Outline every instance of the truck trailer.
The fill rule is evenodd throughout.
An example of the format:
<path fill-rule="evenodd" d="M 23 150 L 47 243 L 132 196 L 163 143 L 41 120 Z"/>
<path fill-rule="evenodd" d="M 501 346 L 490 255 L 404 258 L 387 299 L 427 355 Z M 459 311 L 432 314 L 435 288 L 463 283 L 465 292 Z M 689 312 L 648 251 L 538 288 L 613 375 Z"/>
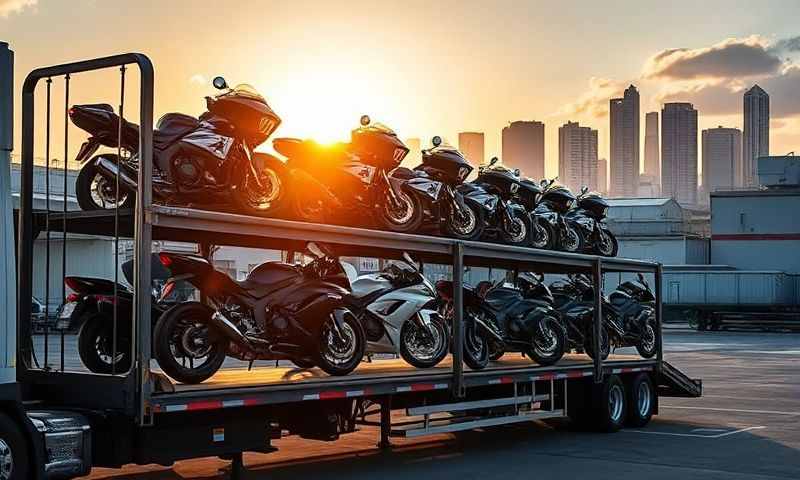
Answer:
<path fill-rule="evenodd" d="M 702 382 L 689 378 L 665 361 L 661 344 L 662 266 L 654 263 L 355 228 L 251 217 L 232 213 L 152 204 L 153 66 L 144 54 L 125 54 L 36 69 L 25 78 L 22 95 L 22 171 L 16 272 L 8 174 L 12 118 L 9 110 L 2 117 L 2 157 L 0 161 L 0 222 L 0 289 L 6 297 L 0 319 L 4 333 L 0 393 L 0 478 L 6 480 L 69 478 L 88 474 L 93 466 L 118 467 L 128 464 L 169 464 L 182 459 L 216 456 L 232 460 L 231 478 L 241 478 L 243 451 L 272 452 L 274 439 L 286 434 L 333 441 L 363 424 L 379 425 L 379 446 L 389 449 L 392 436 L 413 437 L 567 416 L 575 422 L 610 433 L 626 425 L 642 428 L 657 411 L 660 396 L 701 396 Z M 159 371 L 151 355 L 151 254 L 156 240 L 195 243 L 202 252 L 220 244 L 298 252 L 309 240 L 331 245 L 346 255 L 398 260 L 407 251 L 426 264 L 451 265 L 454 285 L 453 349 L 447 361 L 432 369 L 417 369 L 393 359 L 366 361 L 350 375 L 334 378 L 314 369 L 299 372 L 291 366 L 258 364 L 252 368 L 227 368 L 201 384 L 183 386 Z M 570 353 L 553 366 L 542 366 L 509 354 L 480 371 L 473 371 L 462 364 L 463 326 L 462 280 L 467 266 L 561 273 L 589 273 L 598 286 L 606 272 L 632 272 L 650 275 L 655 281 L 658 352 L 654 359 L 612 354 L 607 360 Z M 129 68 L 139 68 L 138 112 L 140 158 L 135 208 L 106 211 L 33 210 L 32 182 L 35 144 L 44 138 L 46 151 L 50 153 L 51 112 L 60 112 L 58 105 L 69 105 L 69 83 L 94 70 L 115 69 L 120 73 L 120 113 L 125 99 L 125 74 Z M 31 324 L 30 300 L 34 279 L 41 276 L 77 274 L 80 266 L 49 265 L 34 270 L 33 241 L 38 238 L 63 240 L 51 248 L 63 248 L 69 235 L 103 236 L 134 245 L 134 307 L 131 325 L 114 320 L 114 329 L 130 329 L 132 366 L 108 375 L 69 366 L 70 335 L 65 331 L 34 333 Z M 3 44 L 2 103 L 11 98 L 10 51 Z M 599 351 L 602 305 L 599 287 L 595 299 L 595 351 Z M 53 99 L 57 82 L 65 98 Z M 63 158 L 69 158 L 69 143 L 65 138 Z M 63 111 L 65 136 L 68 122 Z M 47 111 L 43 119 L 33 117 Z"/>

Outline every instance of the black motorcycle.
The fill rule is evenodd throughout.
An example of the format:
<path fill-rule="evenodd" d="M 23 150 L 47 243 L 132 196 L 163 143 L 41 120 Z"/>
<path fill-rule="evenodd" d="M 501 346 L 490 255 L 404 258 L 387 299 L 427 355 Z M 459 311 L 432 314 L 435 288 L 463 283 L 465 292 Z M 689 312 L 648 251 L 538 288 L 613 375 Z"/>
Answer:
<path fill-rule="evenodd" d="M 546 366 L 556 363 L 564 354 L 566 341 L 564 328 L 558 320 L 558 315 L 553 308 L 550 299 L 526 298 L 520 289 L 503 286 L 501 281 L 485 289 L 475 289 L 465 286 L 464 293 L 465 317 L 471 318 L 470 322 L 479 325 L 490 333 L 489 356 L 498 359 L 502 352 L 517 351 L 523 353 L 540 365 Z"/>
<path fill-rule="evenodd" d="M 555 240 L 554 244 L 558 250 L 570 252 L 581 252 L 584 248 L 584 242 L 583 238 L 574 226 L 567 222 L 565 217 L 574 205 L 576 198 L 568 188 L 557 183 L 554 179 L 549 181 L 541 180 L 541 193 L 533 211 L 540 225 L 544 226 Z"/>
<path fill-rule="evenodd" d="M 161 316 L 155 330 L 154 355 L 163 370 L 171 377 L 183 383 L 199 383 L 212 376 L 221 366 L 227 355 L 246 361 L 287 359 L 300 366 L 315 365 L 331 375 L 346 375 L 356 368 L 364 355 L 366 342 L 363 329 L 357 318 L 343 303 L 349 292 L 348 278 L 337 258 L 311 242 L 307 249 L 315 259 L 303 267 L 280 262 L 263 263 L 252 270 L 245 280 L 237 282 L 218 270 L 204 257 L 164 253 L 159 254 L 162 264 L 171 271 L 173 279 L 182 279 L 194 285 L 207 299 L 207 303 L 187 302 L 172 307 Z"/>
<path fill-rule="evenodd" d="M 590 357 L 594 358 L 595 347 L 594 340 L 595 336 L 594 321 L 594 290 L 590 281 L 584 274 L 569 274 L 566 279 L 553 282 L 549 288 L 554 300 L 554 305 L 559 313 L 567 331 L 568 348 L 580 353 L 586 352 Z M 600 331 L 600 358 L 605 359 L 610 355 L 610 344 L 607 325 L 604 321 Z M 542 277 L 538 278 L 541 284 Z"/>
<path fill-rule="evenodd" d="M 604 302 L 603 309 L 612 342 L 615 346 L 624 347 L 634 346 L 643 358 L 652 358 L 657 352 L 659 347 L 655 314 L 655 297 L 649 285 L 643 275 L 639 273 L 636 281 L 627 281 L 622 283 L 608 296 L 608 300 Z"/>
<path fill-rule="evenodd" d="M 277 151 L 288 158 L 282 175 L 290 186 L 290 216 L 297 220 L 309 222 L 346 224 L 362 227 L 379 227 L 398 232 L 412 232 L 418 229 L 423 219 L 422 208 L 418 198 L 398 188 L 390 180 L 388 174 L 400 164 L 409 150 L 393 131 L 384 125 L 372 123 L 367 115 L 361 117 L 361 126 L 351 132 L 351 142 L 329 146 L 319 144 L 313 141 L 288 138 L 274 139 L 273 146 Z"/>
<path fill-rule="evenodd" d="M 589 192 L 588 187 L 583 187 L 577 198 L 577 206 L 568 212 L 565 216 L 566 221 L 580 234 L 583 246 L 590 252 L 609 257 L 615 257 L 618 252 L 618 244 L 617 240 L 604 221 L 607 215 L 609 204 L 601 195 L 595 192 Z"/>
<path fill-rule="evenodd" d="M 412 170 L 402 167 L 396 169 L 392 172 L 391 181 L 398 183 L 401 191 L 411 196 L 424 215 L 421 229 L 434 231 L 454 238 L 466 240 L 476 240 L 483 234 L 485 222 L 485 204 L 476 195 L 466 199 L 460 188 L 473 168 L 459 151 L 451 146 L 443 145 L 440 137 L 436 136 L 433 140 L 433 148 L 422 150 L 422 164 Z"/>
<path fill-rule="evenodd" d="M 474 288 L 465 283 L 461 289 L 464 293 L 463 304 L 464 309 L 463 314 L 464 337 L 463 348 L 463 361 L 470 368 L 474 370 L 484 369 L 490 361 L 490 344 L 496 336 L 493 326 L 481 317 L 468 313 L 479 310 L 481 301 Z M 434 284 L 439 301 L 439 312 L 449 323 L 451 332 L 454 319 L 453 282 L 446 280 L 439 280 Z M 455 350 L 451 344 L 451 351 Z"/>
<path fill-rule="evenodd" d="M 499 241 L 506 244 L 520 246 L 528 246 L 531 234 L 531 219 L 522 205 L 516 203 L 515 198 L 520 186 L 519 170 L 512 170 L 498 163 L 498 157 L 493 157 L 488 165 L 480 165 L 478 177 L 472 183 L 498 198 L 495 208 L 488 212 L 487 221 L 487 227 L 484 233 L 486 239 Z"/>
<path fill-rule="evenodd" d="M 556 217 L 551 210 L 544 208 L 537 211 L 543 189 L 547 185 L 526 177 L 521 179 L 519 183 L 519 187 L 514 198 L 516 202 L 523 206 L 527 213 L 530 219 L 531 230 L 530 237 L 530 246 L 541 249 L 556 249 L 558 241 L 558 226 L 556 221 Z"/>
<path fill-rule="evenodd" d="M 63 279 L 66 286 L 71 291 L 58 313 L 57 328 L 71 331 L 78 330 L 77 339 L 78 354 L 84 366 L 92 372 L 101 374 L 124 373 L 130 369 L 132 364 L 133 292 L 125 285 L 118 282 L 115 295 L 114 281 L 88 277 L 68 276 Z M 162 289 L 158 284 L 170 277 L 156 257 L 152 267 L 152 276 L 153 282 L 150 319 L 154 325 L 159 317 L 174 301 L 174 283 L 170 288 Z M 129 259 L 120 266 L 127 283 L 132 284 L 133 261 Z M 113 322 L 115 305 L 117 310 L 116 347 L 114 343 L 115 330 Z"/>
<path fill-rule="evenodd" d="M 218 95 L 206 97 L 207 111 L 197 118 L 178 113 L 165 114 L 159 121 L 153 135 L 153 196 L 156 201 L 172 204 L 193 205 L 231 205 L 242 213 L 262 216 L 269 215 L 279 206 L 285 192 L 278 173 L 283 165 L 276 157 L 252 151 L 256 146 L 266 141 L 280 123 L 280 119 L 267 104 L 266 100 L 251 87 L 243 85 L 230 89 L 222 77 L 215 77 L 213 85 L 224 92 Z M 69 109 L 69 117 L 74 124 L 92 135 L 81 147 L 76 160 L 84 163 L 76 179 L 76 197 L 82 210 L 129 208 L 134 206 L 139 164 L 139 127 L 125 120 L 120 124 L 120 118 L 108 104 L 76 105 Z M 119 149 L 121 154 L 109 153 L 92 156 L 102 146 Z"/>

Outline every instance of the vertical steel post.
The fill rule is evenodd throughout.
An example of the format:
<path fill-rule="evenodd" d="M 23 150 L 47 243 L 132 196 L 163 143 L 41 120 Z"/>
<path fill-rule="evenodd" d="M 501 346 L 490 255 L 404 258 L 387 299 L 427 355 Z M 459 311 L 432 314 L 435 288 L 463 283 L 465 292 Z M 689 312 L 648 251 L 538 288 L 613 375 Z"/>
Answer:
<path fill-rule="evenodd" d="M 603 362 L 601 352 L 601 339 L 603 326 L 602 298 L 603 300 L 602 281 L 602 260 L 598 257 L 593 264 L 594 299 L 594 325 L 593 346 L 595 354 L 594 357 L 594 379 L 595 383 L 601 383 L 603 379 Z"/>
<path fill-rule="evenodd" d="M 7 43 L 0 41 L 0 225 L 4 226 L 0 230 L 0 284 L 4 285 L 0 290 L 0 385 L 16 381 L 16 370 L 15 372 L 17 346 L 16 323 L 16 273 L 14 261 L 14 232 L 13 225 L 10 165 L 13 146 L 13 72 L 14 56 Z"/>
<path fill-rule="evenodd" d="M 656 328 L 657 354 L 657 371 L 660 373 L 662 362 L 663 364 L 663 343 L 662 338 L 663 316 L 663 303 L 662 299 L 663 293 L 663 287 L 662 283 L 663 277 L 663 265 L 658 262 L 655 272 L 655 295 L 656 299 L 655 304 Z"/>
<path fill-rule="evenodd" d="M 452 391 L 455 397 L 464 397 L 463 372 L 464 330 L 464 317 L 463 312 L 464 308 L 463 295 L 463 275 L 464 271 L 463 260 L 463 244 L 457 241 L 453 246 L 453 345 L 453 380 Z"/>
<path fill-rule="evenodd" d="M 392 396 L 385 396 L 380 399 L 380 437 L 378 447 L 382 449 L 387 449 L 393 447 L 390 440 L 391 428 L 391 420 Z"/>
<path fill-rule="evenodd" d="M 136 361 L 140 392 L 138 422 L 141 426 L 151 424 L 152 418 L 149 402 L 151 393 L 150 376 L 151 346 L 151 282 L 152 227 L 150 213 L 152 198 L 153 141 L 154 77 L 152 64 L 146 56 L 139 56 L 138 61 L 140 72 L 140 108 L 139 169 L 134 226 L 134 286 L 135 296 L 133 316 L 138 332 L 134 344 L 138 352 Z"/>
<path fill-rule="evenodd" d="M 61 282 L 61 296 L 60 303 L 63 304 L 66 300 L 66 285 L 64 280 L 67 275 L 67 224 L 68 200 L 67 196 L 68 184 L 69 133 L 69 128 L 70 90 L 70 80 L 71 76 L 68 72 L 65 76 L 65 84 L 64 107 L 63 115 L 64 121 L 64 151 L 63 160 L 64 164 L 63 175 L 62 216 L 63 214 L 61 271 L 62 275 Z M 65 330 L 61 328 L 60 335 L 60 371 L 65 372 Z"/>

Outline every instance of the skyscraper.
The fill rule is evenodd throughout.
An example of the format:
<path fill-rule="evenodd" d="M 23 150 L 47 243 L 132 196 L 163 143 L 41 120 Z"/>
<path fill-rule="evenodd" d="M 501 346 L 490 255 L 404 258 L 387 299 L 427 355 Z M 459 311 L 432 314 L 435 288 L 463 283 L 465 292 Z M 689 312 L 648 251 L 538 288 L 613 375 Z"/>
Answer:
<path fill-rule="evenodd" d="M 604 158 L 598 159 L 598 175 L 597 173 L 598 181 L 598 191 L 603 194 L 607 194 L 608 190 L 608 161 Z"/>
<path fill-rule="evenodd" d="M 477 166 L 485 161 L 484 144 L 484 134 L 481 132 L 461 132 L 458 136 L 458 148 L 461 152 L 473 166 Z"/>
<path fill-rule="evenodd" d="M 574 191 L 578 191 L 584 185 L 596 191 L 598 187 L 597 147 L 598 143 L 597 132 L 589 127 L 582 127 L 576 122 L 568 122 L 559 128 L 559 175 L 560 181 Z"/>
<path fill-rule="evenodd" d="M 532 177 L 537 180 L 544 178 L 544 154 L 545 150 L 544 139 L 544 133 L 545 127 L 544 123 L 536 121 L 516 121 L 503 128 L 502 135 L 502 160 L 504 164 L 512 168 L 519 168 L 524 176 Z"/>
<path fill-rule="evenodd" d="M 752 187 L 758 183 L 757 171 L 757 157 L 769 155 L 769 136 L 770 102 L 769 96 L 759 85 L 755 85 L 745 93 L 743 99 L 744 120 L 743 145 L 743 185 Z"/>
<path fill-rule="evenodd" d="M 733 187 L 742 186 L 743 176 L 742 151 L 742 132 L 735 128 L 725 128 L 719 127 L 702 131 L 702 150 L 703 178 L 702 201 L 707 202 L 710 193 L 718 189 L 729 189 Z"/>
<path fill-rule="evenodd" d="M 658 112 L 647 112 L 646 117 L 644 152 L 644 174 L 650 176 L 654 184 L 660 185 L 660 166 L 659 131 L 659 123 Z"/>
<path fill-rule="evenodd" d="M 697 159 L 698 154 L 697 135 L 698 121 L 697 112 L 691 103 L 665 103 L 661 113 L 662 128 L 661 133 L 661 188 L 662 194 L 673 198 L 683 205 L 697 205 Z"/>
<path fill-rule="evenodd" d="M 631 85 L 625 90 L 623 98 L 615 98 L 610 100 L 610 195 L 617 197 L 629 197 L 636 196 L 639 182 L 639 151 L 640 147 L 639 120 L 639 94 L 637 88 Z"/>
<path fill-rule="evenodd" d="M 409 148 L 409 152 L 403 160 L 401 164 L 403 167 L 413 168 L 421 164 L 422 159 L 421 154 L 421 140 L 418 138 L 407 138 L 404 143 Z"/>

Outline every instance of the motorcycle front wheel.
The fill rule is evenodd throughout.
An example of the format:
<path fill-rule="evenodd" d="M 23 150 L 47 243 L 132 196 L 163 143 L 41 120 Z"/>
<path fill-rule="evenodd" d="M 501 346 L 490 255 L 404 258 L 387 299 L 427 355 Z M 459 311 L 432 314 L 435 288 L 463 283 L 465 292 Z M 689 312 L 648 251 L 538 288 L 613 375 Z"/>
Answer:
<path fill-rule="evenodd" d="M 420 199 L 415 195 L 405 192 L 398 193 L 398 205 L 394 205 L 391 199 L 385 198 L 381 208 L 380 217 L 384 228 L 390 231 L 401 233 L 412 233 L 417 231 L 422 223 L 423 219 L 423 208 Z"/>
<path fill-rule="evenodd" d="M 285 181 L 277 170 L 267 165 L 262 165 L 258 170 L 258 182 L 252 173 L 246 174 L 240 184 L 231 193 L 233 202 L 241 214 L 263 217 L 271 216 L 282 207 L 286 189 Z"/>
<path fill-rule="evenodd" d="M 161 315 L 154 330 L 154 356 L 162 370 L 170 377 L 179 382 L 187 384 L 198 384 L 213 376 L 225 361 L 228 342 L 211 334 L 208 325 L 212 312 L 210 308 L 197 302 L 185 302 L 172 307 Z"/>
<path fill-rule="evenodd" d="M 541 319 L 538 324 L 531 338 L 531 346 L 525 353 L 538 364 L 542 366 L 546 366 L 553 365 L 561 359 L 565 351 L 566 345 L 566 337 L 563 329 L 556 319 L 548 316 Z"/>
<path fill-rule="evenodd" d="M 352 313 L 348 312 L 343 317 L 341 328 L 336 328 L 335 321 L 332 313 L 322 327 L 318 345 L 317 364 L 321 369 L 330 375 L 341 376 L 351 373 L 359 364 L 363 358 L 366 346 L 365 334 L 361 325 Z"/>
<path fill-rule="evenodd" d="M 601 327 L 600 344 L 600 358 L 603 360 L 607 359 L 610 353 L 610 341 L 608 332 L 605 327 Z M 593 359 L 596 358 L 594 344 L 594 331 L 593 326 L 589 326 L 592 330 L 585 338 L 584 350 L 589 357 Z"/>
<path fill-rule="evenodd" d="M 503 225 L 501 229 L 501 238 L 504 244 L 519 246 L 527 246 L 531 237 L 531 230 L 532 230 L 530 218 L 528 215 L 523 215 L 512 213 L 512 219 L 509 223 L 508 219 L 503 219 Z"/>
<path fill-rule="evenodd" d="M 417 368 L 431 368 L 440 363 L 448 353 L 448 331 L 446 325 L 435 317 L 432 317 L 430 324 L 431 330 L 427 331 L 414 321 L 406 321 L 401 328 L 400 347 L 400 356 L 408 363 Z"/>
<path fill-rule="evenodd" d="M 532 228 L 530 247 L 542 249 L 553 249 L 556 244 L 556 231 L 552 225 L 545 220 L 534 217 L 531 224 Z"/>
<path fill-rule="evenodd" d="M 89 161 L 80 170 L 77 176 L 75 186 L 75 195 L 80 208 L 85 211 L 104 210 L 112 210 L 116 208 L 126 209 L 135 207 L 135 195 L 127 191 L 120 185 L 118 199 L 116 180 L 105 177 L 97 168 L 93 162 Z"/>
<path fill-rule="evenodd" d="M 477 205 L 465 201 L 465 209 L 461 213 L 457 212 L 455 208 L 451 209 L 450 216 L 444 223 L 444 228 L 446 235 L 459 240 L 476 240 L 480 238 L 484 230 L 484 219 L 483 210 Z"/>
<path fill-rule="evenodd" d="M 597 251 L 600 255 L 608 257 L 615 257 L 618 253 L 618 242 L 614 235 L 609 231 L 600 229 L 599 234 L 599 241 L 597 245 Z"/>
<path fill-rule="evenodd" d="M 560 250 L 572 253 L 580 253 L 584 248 L 585 242 L 582 235 L 577 228 L 567 225 L 565 230 L 562 231 L 559 240 L 559 248 Z"/>

